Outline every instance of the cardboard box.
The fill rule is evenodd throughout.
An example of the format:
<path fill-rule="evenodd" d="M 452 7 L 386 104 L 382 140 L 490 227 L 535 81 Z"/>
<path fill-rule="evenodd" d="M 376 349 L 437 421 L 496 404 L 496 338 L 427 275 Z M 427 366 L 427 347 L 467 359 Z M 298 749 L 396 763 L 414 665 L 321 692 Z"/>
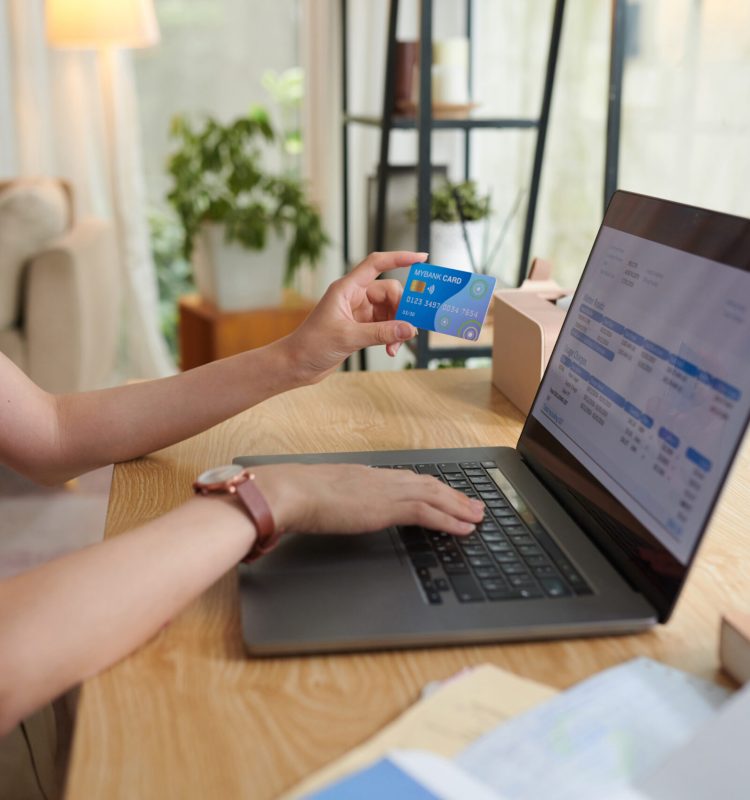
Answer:
<path fill-rule="evenodd" d="M 553 301 L 569 293 L 550 280 L 526 280 L 520 289 L 495 291 L 492 383 L 524 414 L 528 413 L 565 317 L 566 311 L 556 306 Z"/>
<path fill-rule="evenodd" d="M 740 684 L 750 681 L 750 614 L 734 610 L 727 613 L 722 617 L 720 637 L 719 655 L 722 668 Z"/>

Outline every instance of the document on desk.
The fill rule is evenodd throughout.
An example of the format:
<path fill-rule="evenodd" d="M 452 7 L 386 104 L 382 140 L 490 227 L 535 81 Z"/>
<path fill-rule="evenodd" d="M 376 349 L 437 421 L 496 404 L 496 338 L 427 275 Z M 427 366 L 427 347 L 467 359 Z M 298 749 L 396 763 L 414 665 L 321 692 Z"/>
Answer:
<path fill-rule="evenodd" d="M 670 756 L 652 772 L 637 782 L 635 791 L 616 800 L 683 800 L 687 798 L 706 800 L 745 800 L 750 794 L 750 764 L 748 758 L 750 738 L 750 683 L 725 703 L 716 715 L 684 746 Z"/>
<path fill-rule="evenodd" d="M 685 743 L 705 723 L 712 718 L 729 694 L 725 689 L 648 659 L 637 659 L 605 671 L 571 688 L 545 704 L 509 721 L 486 734 L 457 757 L 458 765 L 508 800 L 554 797 L 558 800 L 610 797 L 652 770 Z"/>
<path fill-rule="evenodd" d="M 408 748 L 420 748 L 442 756 L 453 757 L 473 741 L 502 722 L 555 696 L 555 690 L 542 684 L 523 678 L 492 665 L 487 664 L 469 670 L 447 681 L 366 742 L 308 778 L 284 796 L 284 800 L 292 800 L 303 797 L 340 778 L 376 761 L 392 750 Z"/>

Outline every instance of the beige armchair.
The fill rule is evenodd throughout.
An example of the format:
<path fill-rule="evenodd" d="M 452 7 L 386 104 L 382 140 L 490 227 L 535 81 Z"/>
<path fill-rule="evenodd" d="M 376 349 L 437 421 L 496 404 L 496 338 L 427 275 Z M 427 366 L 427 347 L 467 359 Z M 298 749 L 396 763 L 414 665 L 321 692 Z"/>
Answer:
<path fill-rule="evenodd" d="M 0 349 L 44 389 L 55 392 L 67 392 L 102 387 L 112 379 L 119 332 L 120 308 L 117 257 L 113 229 L 108 223 L 97 219 L 74 220 L 70 188 L 64 182 L 52 179 L 20 179 L 0 183 Z"/>

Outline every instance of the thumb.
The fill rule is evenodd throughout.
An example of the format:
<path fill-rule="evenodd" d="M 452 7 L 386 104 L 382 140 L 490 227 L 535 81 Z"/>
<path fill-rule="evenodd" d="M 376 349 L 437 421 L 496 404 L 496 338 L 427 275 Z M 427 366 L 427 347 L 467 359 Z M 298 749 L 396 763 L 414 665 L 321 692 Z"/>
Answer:
<path fill-rule="evenodd" d="M 388 345 L 406 341 L 414 337 L 418 330 L 408 322 L 395 320 L 381 322 L 367 323 L 361 323 L 357 326 L 360 330 L 361 347 L 377 345 Z"/>

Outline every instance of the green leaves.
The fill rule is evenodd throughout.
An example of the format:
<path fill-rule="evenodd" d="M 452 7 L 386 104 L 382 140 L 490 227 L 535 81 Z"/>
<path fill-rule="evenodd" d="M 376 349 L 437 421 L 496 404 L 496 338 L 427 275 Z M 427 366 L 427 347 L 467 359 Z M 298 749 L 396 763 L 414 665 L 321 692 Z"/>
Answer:
<path fill-rule="evenodd" d="M 431 220 L 445 222 L 459 222 L 460 218 L 455 195 L 457 194 L 466 221 L 474 221 L 486 218 L 490 213 L 489 196 L 479 196 L 477 184 L 473 181 L 467 181 L 460 183 L 453 183 L 446 181 L 443 185 L 434 190 L 431 197 Z M 415 202 L 409 210 L 409 218 L 415 222 L 417 213 Z"/>
<path fill-rule="evenodd" d="M 184 254 L 188 259 L 201 224 L 208 221 L 224 224 L 228 241 L 235 241 L 250 249 L 263 250 L 271 229 L 289 238 L 285 281 L 289 283 L 296 269 L 303 263 L 317 264 L 329 240 L 323 229 L 320 214 L 307 200 L 302 182 L 288 174 L 277 175 L 267 172 L 264 163 L 268 156 L 268 145 L 276 142 L 277 138 L 267 111 L 261 106 L 253 106 L 247 114 L 225 125 L 210 116 L 196 124 L 181 116 L 174 117 L 170 126 L 170 137 L 177 145 L 166 166 L 174 184 L 167 196 L 182 222 L 185 234 Z"/>

